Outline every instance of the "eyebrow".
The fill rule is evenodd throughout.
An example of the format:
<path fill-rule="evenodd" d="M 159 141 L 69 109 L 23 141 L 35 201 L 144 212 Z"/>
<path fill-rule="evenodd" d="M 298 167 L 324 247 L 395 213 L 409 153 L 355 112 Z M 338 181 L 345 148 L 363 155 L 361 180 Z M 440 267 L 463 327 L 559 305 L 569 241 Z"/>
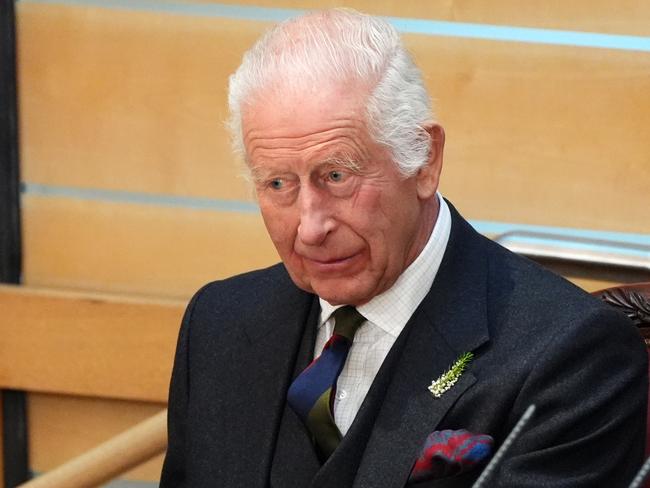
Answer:
<path fill-rule="evenodd" d="M 345 154 L 337 154 L 323 160 L 321 164 L 324 165 L 329 165 L 338 166 L 349 170 L 355 172 L 361 172 L 361 166 L 358 160 L 349 156 Z"/>
<path fill-rule="evenodd" d="M 249 164 L 248 166 L 250 178 L 254 183 L 260 183 L 267 179 L 271 172 L 267 169 L 262 166 L 253 166 Z"/>
<path fill-rule="evenodd" d="M 358 160 L 344 153 L 340 153 L 325 158 L 316 164 L 319 166 L 333 166 L 343 168 L 356 173 L 360 173 L 362 171 L 362 167 Z M 261 183 L 268 179 L 271 174 L 273 174 L 273 171 L 268 169 L 263 163 L 255 165 L 248 163 L 248 172 L 253 183 Z"/>

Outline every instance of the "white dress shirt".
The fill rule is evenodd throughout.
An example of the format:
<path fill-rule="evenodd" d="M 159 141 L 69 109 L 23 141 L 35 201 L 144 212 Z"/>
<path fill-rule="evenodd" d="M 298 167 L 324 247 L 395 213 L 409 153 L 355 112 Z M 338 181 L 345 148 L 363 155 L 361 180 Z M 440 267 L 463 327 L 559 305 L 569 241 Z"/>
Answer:
<path fill-rule="evenodd" d="M 392 287 L 356 309 L 367 319 L 359 328 L 356 333 L 344 367 L 338 379 L 336 397 L 334 403 L 334 419 L 341 433 L 345 435 L 353 421 L 372 383 L 388 353 L 407 322 L 430 289 L 438 270 L 449 238 L 451 226 L 451 217 L 449 209 L 443 198 L 438 194 L 440 208 L 434 228 L 425 246 L 419 255 L 399 277 Z M 334 306 L 319 298 L 321 310 L 314 352 L 315 357 L 319 355 L 328 339 L 333 333 L 334 321 L 331 315 L 340 306 Z"/>

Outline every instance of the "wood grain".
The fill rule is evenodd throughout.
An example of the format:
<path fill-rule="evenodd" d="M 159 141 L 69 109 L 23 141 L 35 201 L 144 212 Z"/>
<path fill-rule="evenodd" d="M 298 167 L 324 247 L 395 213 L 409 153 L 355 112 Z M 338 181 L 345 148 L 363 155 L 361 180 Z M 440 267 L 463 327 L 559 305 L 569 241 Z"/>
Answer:
<path fill-rule="evenodd" d="M 24 281 L 27 285 L 83 289 L 186 299 L 206 282 L 272 264 L 279 260 L 259 215 L 107 202 L 100 202 L 61 198 L 28 197 L 23 199 L 24 264 Z"/>
<path fill-rule="evenodd" d="M 23 179 L 31 182 L 146 191 L 157 193 L 215 196 L 222 198 L 249 198 L 247 185 L 237 177 L 240 170 L 233 161 L 224 124 L 226 117 L 226 77 L 239 63 L 244 45 L 249 46 L 260 33 L 261 24 L 157 13 L 109 10 L 98 8 L 20 3 L 18 7 L 18 39 Z"/>
<path fill-rule="evenodd" d="M 648 233 L 647 210 L 650 206 L 650 110 L 650 100 L 643 94 L 650 92 L 650 55 L 618 52 L 608 58 L 609 52 L 536 45 L 514 47 L 504 43 L 476 43 L 461 39 L 448 39 L 444 45 L 413 44 L 413 51 L 418 59 L 436 59 L 441 68 L 427 78 L 431 93 L 437 94 L 440 119 L 448 132 L 441 190 L 456 203 L 465 216 L 474 219 L 615 231 Z"/>
<path fill-rule="evenodd" d="M 446 0 L 431 2 L 421 1 L 377 0 L 218 0 L 218 3 L 241 5 L 309 9 L 327 8 L 343 6 L 378 15 L 382 15 L 463 22 L 573 30 L 593 32 L 644 35 L 650 35 L 650 25 L 647 21 L 650 17 L 650 4 L 643 0 L 623 0 L 619 2 L 608 0 L 575 0 L 570 2 L 559 0 L 540 2 L 523 2 L 516 0 Z"/>
<path fill-rule="evenodd" d="M 159 412 L 166 405 L 160 404 L 59 395 L 33 393 L 28 396 L 29 438 L 31 469 L 40 472 L 47 472 L 76 457 L 129 428 Z M 123 479 L 146 481 L 155 481 L 159 479 L 162 465 L 163 455 L 158 457 L 122 475 Z"/>
<path fill-rule="evenodd" d="M 138 301 L 105 295 L 67 293 L 8 286 L 0 286 L 0 308 L 2 312 L 0 327 L 0 387 L 35 392 L 50 392 L 155 402 L 166 402 L 176 340 L 184 306 L 181 302 L 149 301 Z"/>
<path fill-rule="evenodd" d="M 163 409 L 155 415 L 143 421 L 57 467 L 19 486 L 19 488 L 94 488 L 118 478 L 126 472 L 164 453 L 167 448 L 167 409 Z"/>

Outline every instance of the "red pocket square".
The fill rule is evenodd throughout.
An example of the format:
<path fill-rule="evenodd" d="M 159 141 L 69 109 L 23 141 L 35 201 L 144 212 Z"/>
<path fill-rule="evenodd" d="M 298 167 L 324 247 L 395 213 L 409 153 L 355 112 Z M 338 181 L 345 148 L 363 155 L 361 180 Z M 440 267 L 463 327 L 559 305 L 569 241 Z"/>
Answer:
<path fill-rule="evenodd" d="M 493 439 L 490 435 L 479 435 L 471 433 L 466 430 L 442 430 L 431 433 L 427 438 L 424 446 L 411 472 L 409 481 L 414 482 L 453 476 L 460 474 L 487 460 L 492 453 Z"/>

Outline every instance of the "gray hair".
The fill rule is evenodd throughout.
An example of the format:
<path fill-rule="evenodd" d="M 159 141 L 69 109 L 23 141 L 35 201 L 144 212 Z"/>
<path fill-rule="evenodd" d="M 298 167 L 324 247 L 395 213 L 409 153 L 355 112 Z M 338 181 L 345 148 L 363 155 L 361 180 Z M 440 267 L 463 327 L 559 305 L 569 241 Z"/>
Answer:
<path fill-rule="evenodd" d="M 244 56 L 241 65 L 230 78 L 228 100 L 230 112 L 229 126 L 235 151 L 245 154 L 241 123 L 242 106 L 265 89 L 279 88 L 285 90 L 315 89 L 325 81 L 357 81 L 371 86 L 366 103 L 366 117 L 370 135 L 378 142 L 388 147 L 401 173 L 405 176 L 412 176 L 427 162 L 432 140 L 422 125 L 433 120 L 431 103 L 419 69 L 404 46 L 395 28 L 382 19 L 347 9 L 332 9 L 311 13 L 280 23 L 264 35 Z"/>

